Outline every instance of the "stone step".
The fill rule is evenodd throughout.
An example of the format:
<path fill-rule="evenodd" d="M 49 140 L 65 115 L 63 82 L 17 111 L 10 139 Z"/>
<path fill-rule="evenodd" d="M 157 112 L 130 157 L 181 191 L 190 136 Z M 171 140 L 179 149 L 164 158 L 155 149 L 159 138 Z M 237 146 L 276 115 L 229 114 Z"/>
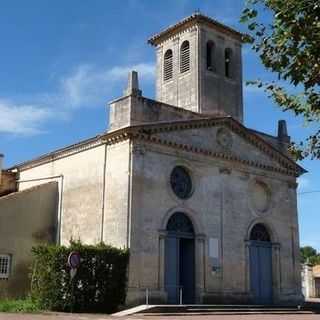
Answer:
<path fill-rule="evenodd" d="M 251 305 L 159 305 L 150 307 L 146 310 L 141 310 L 140 313 L 149 314 L 155 313 L 160 314 L 158 313 L 164 314 L 175 313 L 173 314 L 180 313 L 196 313 L 219 312 L 242 312 L 240 311 L 249 312 L 267 312 L 265 311 L 274 312 L 296 312 L 300 310 L 298 307 L 278 306 L 267 306 L 261 305 L 263 306 Z"/>
<path fill-rule="evenodd" d="M 136 314 L 143 316 L 152 316 L 156 315 L 163 316 L 192 315 L 229 315 L 264 314 L 289 314 L 310 314 L 317 313 L 317 310 L 309 307 L 304 308 L 299 306 L 285 306 L 263 305 L 141 305 L 136 307 L 119 312 L 113 316 L 126 316 Z"/>

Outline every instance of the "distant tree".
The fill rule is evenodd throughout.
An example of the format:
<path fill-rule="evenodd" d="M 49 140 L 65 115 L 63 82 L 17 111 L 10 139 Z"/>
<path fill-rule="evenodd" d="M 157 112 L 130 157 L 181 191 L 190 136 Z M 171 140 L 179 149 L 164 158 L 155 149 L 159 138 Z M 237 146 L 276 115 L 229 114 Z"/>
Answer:
<path fill-rule="evenodd" d="M 247 0 L 245 8 L 242 13 L 240 21 L 246 24 L 250 34 L 244 37 L 246 41 L 252 43 L 252 47 L 259 55 L 262 62 L 266 69 L 277 74 L 279 81 L 263 82 L 259 80 L 247 83 L 263 88 L 278 106 L 284 111 L 290 110 L 296 115 L 302 115 L 306 122 L 316 124 L 316 130 L 304 141 L 292 145 L 292 151 L 298 160 L 308 156 L 315 158 L 320 158 L 320 132 L 319 128 L 320 120 L 320 0 Z M 262 11 L 266 14 L 271 14 L 272 24 L 264 22 L 266 15 L 261 16 Z M 289 87 L 283 83 L 289 82 Z"/>
<path fill-rule="evenodd" d="M 320 264 L 320 253 L 317 253 L 316 249 L 310 246 L 305 246 L 300 248 L 300 251 L 302 263 L 308 263 L 312 265 L 315 265 Z"/>

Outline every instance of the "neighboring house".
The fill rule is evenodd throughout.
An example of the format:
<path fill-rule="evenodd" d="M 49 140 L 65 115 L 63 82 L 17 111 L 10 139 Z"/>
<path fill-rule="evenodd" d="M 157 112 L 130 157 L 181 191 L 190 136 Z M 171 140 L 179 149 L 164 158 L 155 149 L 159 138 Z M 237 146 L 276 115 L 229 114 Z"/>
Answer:
<path fill-rule="evenodd" d="M 298 304 L 302 300 L 299 255 L 299 240 L 297 210 L 297 178 L 305 172 L 288 154 L 287 148 L 290 141 L 284 120 L 279 122 L 277 137 L 244 127 L 243 120 L 241 37 L 240 33 L 204 15 L 194 14 L 152 37 L 148 42 L 155 47 L 157 60 L 156 75 L 156 101 L 143 97 L 138 84 L 137 72 L 130 73 L 128 87 L 123 96 L 111 102 L 109 130 L 89 139 L 14 166 L 6 171 L 17 176 L 17 191 L 0 199 L 1 226 L 8 231 L 0 234 L 1 251 L 11 256 L 13 262 L 22 259 L 17 250 L 45 238 L 32 236 L 38 230 L 56 230 L 55 237 L 58 243 L 67 244 L 71 238 L 87 243 L 103 242 L 119 247 L 130 247 L 127 305 L 144 303 L 146 288 L 153 303 L 177 303 L 181 292 L 183 303 L 221 303 Z M 11 269 L 6 283 L 17 282 L 20 269 Z M 9 216 L 19 217 L 18 222 L 7 222 Z M 52 236 L 51 232 L 39 233 Z"/>
<path fill-rule="evenodd" d="M 302 291 L 305 298 L 305 299 L 312 298 L 320 298 L 320 265 L 313 266 L 308 264 L 303 264 L 302 267 Z"/>

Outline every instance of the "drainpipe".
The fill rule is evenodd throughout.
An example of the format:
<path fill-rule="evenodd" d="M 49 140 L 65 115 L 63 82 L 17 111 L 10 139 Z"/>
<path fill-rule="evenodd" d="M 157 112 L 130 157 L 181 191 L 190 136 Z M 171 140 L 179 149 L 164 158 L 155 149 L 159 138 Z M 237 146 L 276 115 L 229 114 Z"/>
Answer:
<path fill-rule="evenodd" d="M 104 156 L 103 173 L 103 177 L 102 196 L 102 203 L 101 226 L 101 230 L 100 241 L 103 242 L 104 232 L 104 223 L 105 209 L 105 205 L 106 187 L 106 179 L 107 153 L 107 148 L 108 146 L 106 142 L 105 145 L 105 152 Z"/>
<path fill-rule="evenodd" d="M 3 161 L 4 155 L 2 154 L 0 154 L 0 186 L 2 182 L 1 180 L 2 178 Z"/>
<path fill-rule="evenodd" d="M 56 239 L 57 239 L 57 244 L 60 245 L 61 243 L 61 231 L 62 225 L 61 221 L 62 217 L 62 209 L 64 181 L 64 175 L 60 174 L 62 175 L 50 176 L 48 176 L 44 177 L 31 179 L 21 180 L 16 180 L 16 181 L 18 185 L 18 191 L 19 189 L 19 184 L 21 183 L 34 182 L 49 180 L 54 179 L 60 179 L 60 187 L 59 198 L 58 217 L 58 223 Z"/>

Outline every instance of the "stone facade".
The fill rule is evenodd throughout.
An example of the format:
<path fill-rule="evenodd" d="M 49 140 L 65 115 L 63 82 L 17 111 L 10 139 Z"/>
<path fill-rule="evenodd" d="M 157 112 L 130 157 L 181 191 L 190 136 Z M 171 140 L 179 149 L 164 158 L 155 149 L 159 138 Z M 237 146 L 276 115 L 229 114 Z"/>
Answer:
<path fill-rule="evenodd" d="M 254 303 L 255 296 L 252 284 L 252 247 L 256 242 L 252 235 L 255 225 L 263 225 L 268 235 L 267 251 L 270 255 L 270 303 L 295 304 L 301 301 L 301 289 L 296 189 L 296 178 L 304 172 L 289 156 L 286 149 L 289 139 L 283 122 L 276 137 L 246 128 L 242 123 L 242 83 L 240 34 L 202 15 L 194 15 L 150 39 L 157 52 L 157 101 L 143 97 L 138 85 L 138 78 L 135 72 L 130 74 L 128 87 L 124 96 L 110 103 L 110 128 L 108 132 L 13 167 L 8 171 L 17 172 L 19 194 L 50 182 L 55 183 L 56 189 L 52 191 L 52 197 L 57 196 L 55 213 L 57 242 L 67 244 L 71 238 L 88 243 L 105 242 L 114 246 L 130 248 L 127 305 L 144 303 L 147 288 L 152 302 L 165 303 L 169 302 L 168 269 L 168 239 L 172 236 L 167 223 L 175 213 L 182 213 L 192 226 L 192 234 L 182 236 L 193 246 L 187 253 L 192 257 L 193 303 Z M 183 75 L 179 75 L 179 60 L 173 63 L 173 79 L 163 84 L 163 52 L 170 47 L 174 57 L 179 57 L 180 44 L 187 39 L 190 43 L 190 71 Z M 175 193 L 172 182 L 172 172 L 175 167 L 185 168 L 191 182 L 189 197 L 181 198 Z M 204 50 L 208 39 L 215 41 L 217 58 L 215 71 L 204 68 L 205 55 Z M 226 79 L 220 66 L 225 48 L 232 48 L 231 79 Z M 186 272 L 180 262 L 180 273 Z"/>

